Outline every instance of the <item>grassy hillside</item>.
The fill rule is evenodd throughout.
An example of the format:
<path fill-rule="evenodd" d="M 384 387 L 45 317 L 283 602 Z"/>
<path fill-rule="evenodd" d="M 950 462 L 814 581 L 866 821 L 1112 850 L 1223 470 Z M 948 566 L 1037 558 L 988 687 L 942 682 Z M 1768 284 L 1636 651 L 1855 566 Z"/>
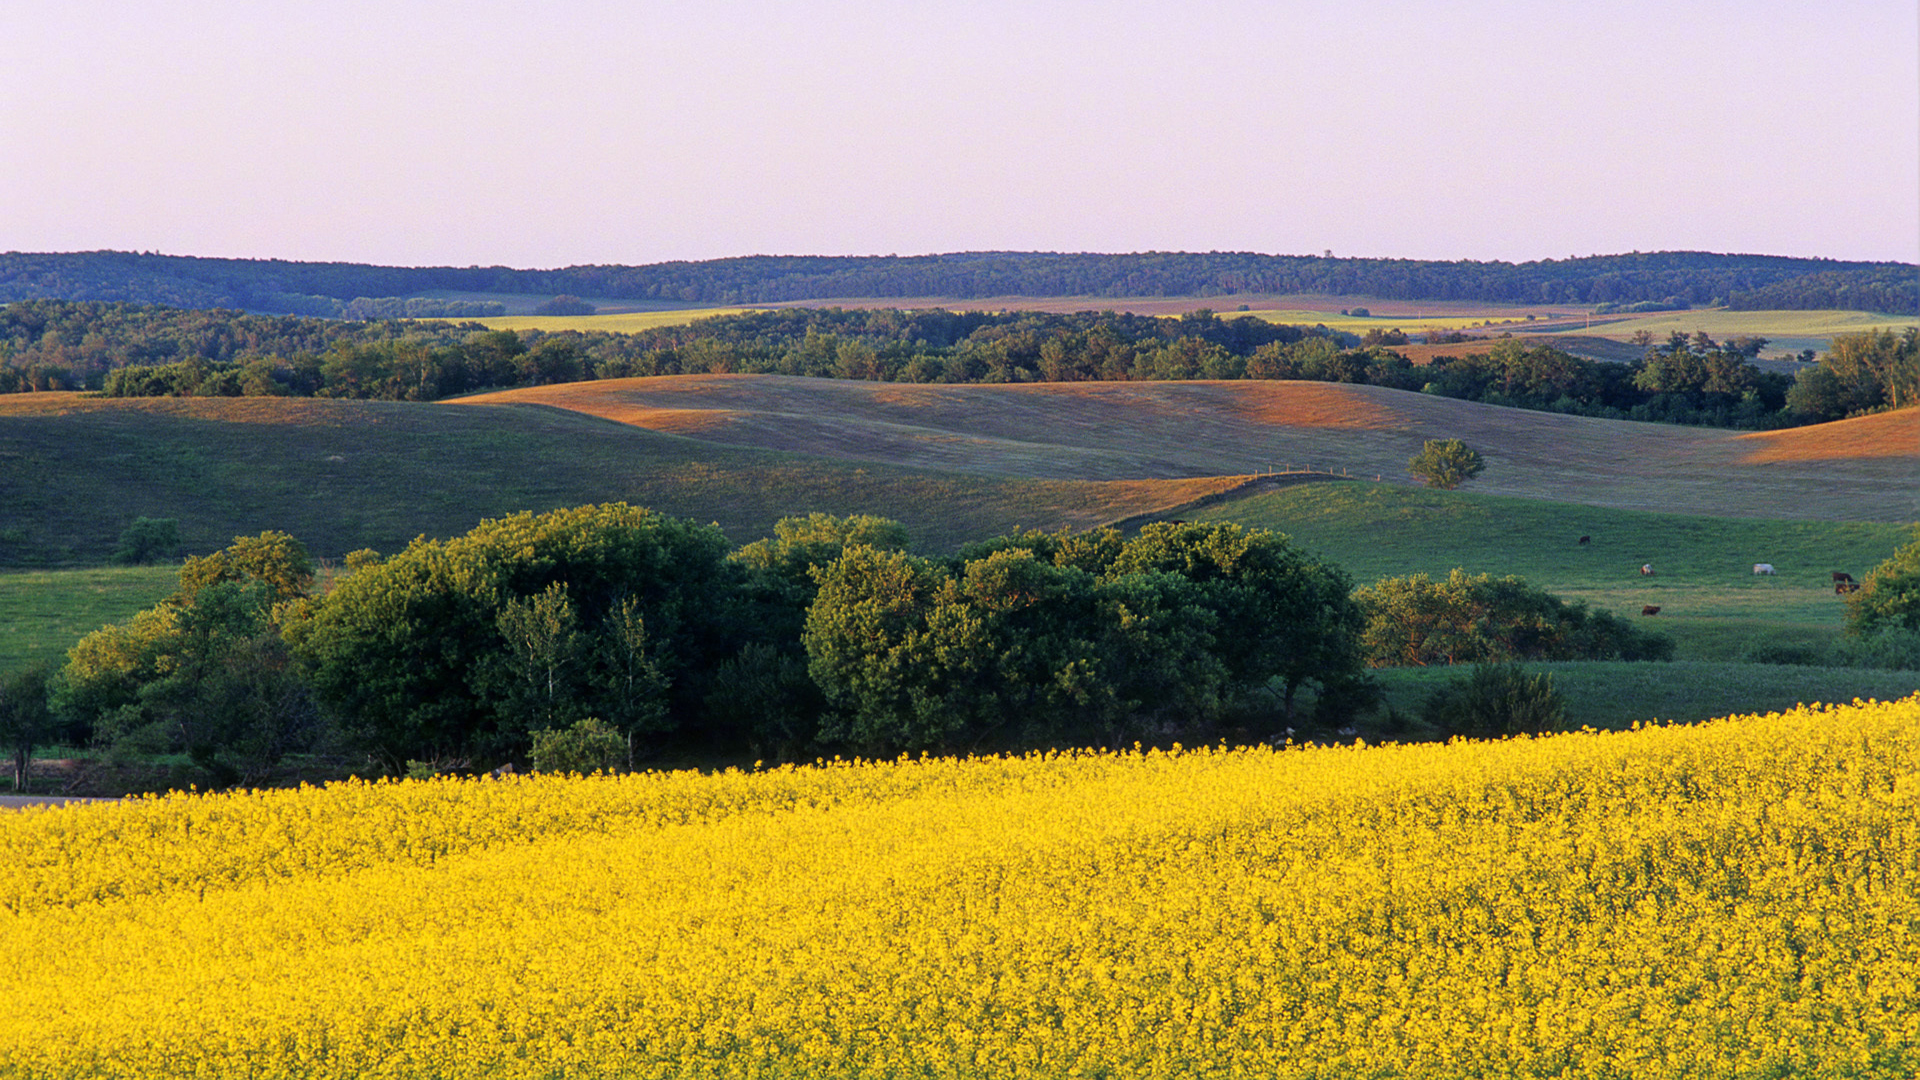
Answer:
<path fill-rule="evenodd" d="M 448 405 L 294 399 L 101 399 L 62 394 L 0 396 L 0 567 L 103 563 L 123 528 L 136 516 L 177 518 L 188 553 L 214 551 L 238 535 L 280 528 L 302 539 L 317 556 L 336 557 L 362 547 L 391 553 L 419 534 L 440 537 L 462 534 L 484 517 L 603 501 L 625 501 L 696 520 L 717 522 L 738 542 L 765 536 L 781 516 L 812 511 L 885 513 L 906 523 L 920 546 L 936 551 L 1019 527 L 1082 527 L 1188 501 L 1233 481 L 1195 476 L 1117 481 L 957 475 L 750 448 L 724 447 L 536 405 L 481 408 Z"/>
<path fill-rule="evenodd" d="M 1764 435 L 1513 410 L 1379 387 L 1299 382 L 1086 383 L 961 386 L 890 384 L 764 376 L 684 376 L 580 383 L 509 391 L 464 399 L 459 405 L 542 404 L 583 412 L 633 426 L 735 446 L 796 450 L 845 461 L 884 463 L 976 475 L 1086 479 L 1131 479 L 1230 475 L 1305 468 L 1411 485 L 1405 464 L 1428 438 L 1461 438 L 1485 454 L 1489 468 L 1472 486 L 1480 492 L 1614 508 L 1764 518 L 1894 522 L 1920 520 L 1920 410 Z"/>

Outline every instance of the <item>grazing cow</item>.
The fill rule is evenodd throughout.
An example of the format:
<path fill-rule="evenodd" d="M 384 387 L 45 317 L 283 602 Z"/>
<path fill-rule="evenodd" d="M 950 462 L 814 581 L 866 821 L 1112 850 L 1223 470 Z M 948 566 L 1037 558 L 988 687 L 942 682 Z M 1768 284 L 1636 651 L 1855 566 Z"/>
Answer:
<path fill-rule="evenodd" d="M 1836 595 L 1844 595 L 1858 591 L 1861 587 L 1858 583 L 1850 581 L 1843 582 L 1835 582 L 1834 589 Z"/>
<path fill-rule="evenodd" d="M 1848 573 L 1844 572 L 1832 572 L 1832 581 L 1836 583 L 1853 583 L 1855 579 Z"/>
<path fill-rule="evenodd" d="M 1642 608 L 1641 614 L 1644 616 L 1650 616 L 1657 615 L 1662 608 L 1658 605 L 1647 605 Z"/>
<path fill-rule="evenodd" d="M 1758 575 L 1775 575 L 1775 569 L 1773 565 L 1769 563 L 1756 563 L 1753 567 L 1753 574 Z"/>
<path fill-rule="evenodd" d="M 1640 570 L 1641 576 L 1656 576 L 1651 564 L 1644 564 Z"/>
<path fill-rule="evenodd" d="M 1577 544 L 1580 545 L 1588 545 L 1591 541 L 1591 536 L 1587 535 L 1583 535 L 1578 539 Z"/>

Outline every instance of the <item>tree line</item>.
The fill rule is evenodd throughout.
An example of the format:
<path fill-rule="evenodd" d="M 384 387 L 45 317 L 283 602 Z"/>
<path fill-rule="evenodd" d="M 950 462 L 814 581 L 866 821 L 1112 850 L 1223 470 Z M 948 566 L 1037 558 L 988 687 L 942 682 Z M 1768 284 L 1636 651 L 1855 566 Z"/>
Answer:
<path fill-rule="evenodd" d="M 1636 253 L 1521 262 L 1442 261 L 1227 252 L 1102 254 L 1033 252 L 990 252 L 895 256 L 756 256 L 635 266 L 601 265 L 535 270 L 495 266 L 412 268 L 274 260 L 220 259 L 104 251 L 60 254 L 0 253 L 0 301 L 51 298 L 230 308 L 279 313 L 333 315 L 358 297 L 411 297 L 441 291 L 575 296 L 717 305 L 860 297 L 1217 296 L 1241 293 L 1365 295 L 1386 299 L 1580 305 L 1641 303 L 1767 309 L 1841 308 L 1920 315 L 1920 281 L 1912 265 L 1701 252 Z"/>
<path fill-rule="evenodd" d="M 1417 366 L 1392 349 L 1400 335 L 1355 335 L 1201 311 L 1171 319 L 1118 313 L 957 312 L 936 310 L 788 309 L 719 316 L 635 333 L 495 331 L 470 323 L 379 321 L 362 323 L 133 306 L 35 300 L 0 309 L 0 392 L 92 388 L 113 396 L 313 396 L 428 401 L 482 390 L 633 376 L 745 373 L 928 383 L 991 383 L 1111 380 L 1270 379 L 1358 383 L 1502 405 L 1599 417 L 1761 429 L 1820 422 L 1915 402 L 1920 384 L 1920 330 L 1840 335 L 1823 361 L 1792 376 L 1762 370 L 1752 362 L 1766 339 L 1674 334 L 1631 364 L 1586 360 L 1549 345 L 1508 338 L 1466 343 L 1475 351 Z"/>
<path fill-rule="evenodd" d="M 1672 643 L 1609 614 L 1562 602 L 1514 578 L 1391 579 L 1358 590 L 1346 573 L 1275 533 L 1228 524 L 1154 523 L 1138 532 L 1019 533 L 977 542 L 946 558 L 910 553 L 902 525 L 882 518 L 816 515 L 779 521 L 774 536 L 735 548 L 715 528 L 616 503 L 493 519 L 450 541 L 420 539 L 393 556 L 357 551 L 328 590 L 316 588 L 315 563 L 294 537 L 270 531 L 181 564 L 177 591 L 160 605 L 82 638 L 59 670 L 0 682 L 0 731 L 21 762 L 35 743 L 91 744 L 124 754 L 186 753 L 219 784 L 256 783 L 288 755 L 331 748 L 391 774 L 421 762 L 482 768 L 527 758 L 541 740 L 577 730 L 616 736 L 632 763 L 666 752 L 736 760 L 1208 741 L 1341 726 L 1374 702 L 1369 666 L 1558 659 L 1669 659 Z"/>

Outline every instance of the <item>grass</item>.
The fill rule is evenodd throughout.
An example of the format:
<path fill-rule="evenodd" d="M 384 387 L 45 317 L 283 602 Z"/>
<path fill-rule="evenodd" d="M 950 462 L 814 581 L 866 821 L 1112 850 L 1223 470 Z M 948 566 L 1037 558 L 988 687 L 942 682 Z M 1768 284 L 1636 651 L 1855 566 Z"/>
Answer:
<path fill-rule="evenodd" d="M 1758 645 L 1812 645 L 1833 639 L 1844 623 L 1844 602 L 1832 592 L 1831 571 L 1842 570 L 1861 578 L 1912 534 L 1897 524 L 1726 518 L 1610 509 L 1486 495 L 1369 484 L 1327 484 L 1289 488 L 1191 512 L 1193 520 L 1227 520 L 1288 533 L 1303 545 L 1344 566 L 1359 583 L 1415 572 L 1441 578 L 1454 568 L 1497 576 L 1515 575 L 1564 598 L 1639 619 L 1643 605 L 1661 606 L 1649 624 L 1674 638 L 1682 659 L 1736 660 Z M 1772 563 L 1777 574 L 1756 576 L 1751 569 L 1756 562 Z M 1639 573 L 1647 563 L 1656 569 L 1652 578 Z"/>
<path fill-rule="evenodd" d="M 105 625 L 124 621 L 140 610 L 151 607 L 173 592 L 177 583 L 177 566 L 159 566 L 96 568 L 56 571 L 0 572 L 0 673 L 44 662 L 53 668 L 63 664 L 66 650 L 82 636 Z"/>

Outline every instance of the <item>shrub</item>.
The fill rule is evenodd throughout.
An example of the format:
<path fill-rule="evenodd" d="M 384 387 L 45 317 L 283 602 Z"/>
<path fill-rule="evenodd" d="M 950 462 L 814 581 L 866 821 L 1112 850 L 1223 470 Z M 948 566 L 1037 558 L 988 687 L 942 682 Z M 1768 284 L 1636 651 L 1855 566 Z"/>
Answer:
<path fill-rule="evenodd" d="M 1428 486 L 1444 490 L 1452 490 L 1481 473 L 1485 467 L 1485 458 L 1458 439 L 1425 441 L 1421 452 L 1409 461 L 1408 470 Z"/>
<path fill-rule="evenodd" d="M 1560 730 L 1565 722 L 1564 702 L 1549 674 L 1529 675 L 1518 665 L 1509 664 L 1476 665 L 1468 678 L 1451 682 L 1436 690 L 1425 704 L 1423 719 L 1444 734 L 1480 738 L 1496 738 L 1521 734 L 1538 735 Z"/>
<path fill-rule="evenodd" d="M 626 761 L 628 752 L 626 740 L 614 729 L 595 717 L 588 717 L 562 729 L 544 729 L 533 733 L 530 761 L 534 771 L 560 773 L 588 773 L 614 770 Z"/>
<path fill-rule="evenodd" d="M 181 544 L 177 520 L 137 517 L 119 537 L 119 547 L 108 557 L 115 565 L 137 565 L 155 562 L 173 557 L 179 551 Z"/>

